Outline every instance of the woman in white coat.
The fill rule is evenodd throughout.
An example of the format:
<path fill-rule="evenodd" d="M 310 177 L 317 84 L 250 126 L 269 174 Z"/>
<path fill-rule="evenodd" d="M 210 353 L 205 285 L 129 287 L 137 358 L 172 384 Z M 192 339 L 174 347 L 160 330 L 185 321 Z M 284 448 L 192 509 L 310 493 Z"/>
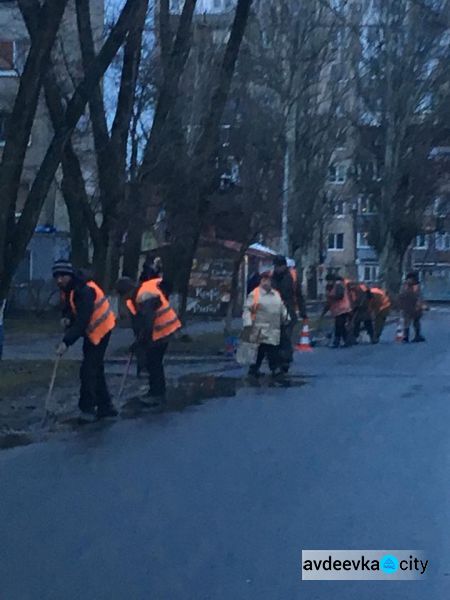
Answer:
<path fill-rule="evenodd" d="M 272 376 L 277 379 L 283 376 L 279 354 L 281 327 L 288 321 L 288 313 L 279 293 L 272 288 L 271 273 L 267 271 L 261 274 L 259 286 L 247 296 L 243 314 L 244 338 L 251 342 L 259 344 L 256 362 L 250 366 L 249 375 L 255 377 L 260 377 L 260 369 L 264 359 L 267 358 Z"/>

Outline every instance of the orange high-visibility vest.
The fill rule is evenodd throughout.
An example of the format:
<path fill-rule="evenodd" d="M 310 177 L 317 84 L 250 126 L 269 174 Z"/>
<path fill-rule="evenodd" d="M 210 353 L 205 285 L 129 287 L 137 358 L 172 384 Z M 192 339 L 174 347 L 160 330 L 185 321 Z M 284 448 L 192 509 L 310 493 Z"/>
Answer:
<path fill-rule="evenodd" d="M 299 309 L 297 297 L 297 293 L 298 275 L 296 268 L 290 266 L 289 271 L 290 272 L 292 279 L 293 283 L 294 301 L 295 309 L 298 313 Z"/>
<path fill-rule="evenodd" d="M 159 298 L 161 305 L 156 311 L 153 325 L 152 336 L 152 341 L 157 341 L 167 337 L 179 329 L 182 325 L 176 313 L 165 296 L 159 288 L 159 284 L 163 279 L 158 278 L 143 282 L 137 293 L 135 302 L 130 299 L 126 301 L 126 306 L 134 317 L 137 313 L 137 309 L 136 305 L 140 303 L 144 294 L 150 294 Z"/>
<path fill-rule="evenodd" d="M 95 291 L 94 308 L 85 334 L 93 345 L 98 345 L 101 341 L 116 325 L 116 320 L 109 302 L 102 289 L 93 281 L 89 281 L 85 284 Z M 69 298 L 71 309 L 74 315 L 77 313 L 74 298 L 75 293 L 73 289 L 70 293 Z"/>
<path fill-rule="evenodd" d="M 260 293 L 260 288 L 259 286 L 252 292 L 253 294 L 253 302 L 251 310 L 251 315 L 253 321 L 256 317 L 256 313 L 259 307 Z M 280 298 L 281 300 L 281 297 L 278 291 L 272 288 L 272 291 L 276 293 Z"/>
<path fill-rule="evenodd" d="M 373 295 L 378 296 L 379 307 L 378 308 L 379 312 L 380 311 L 391 307 L 391 303 L 386 293 L 382 289 L 378 288 L 370 288 L 370 291 Z"/>

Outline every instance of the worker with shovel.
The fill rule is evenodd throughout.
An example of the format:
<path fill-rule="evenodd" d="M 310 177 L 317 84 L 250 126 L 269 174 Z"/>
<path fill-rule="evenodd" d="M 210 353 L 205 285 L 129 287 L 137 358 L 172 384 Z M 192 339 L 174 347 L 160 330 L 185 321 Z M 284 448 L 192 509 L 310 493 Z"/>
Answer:
<path fill-rule="evenodd" d="M 149 271 L 146 275 L 146 279 L 141 281 L 137 287 L 130 278 L 123 278 L 117 282 L 116 290 L 125 302 L 131 317 L 136 340 L 129 351 L 137 355 L 139 369 L 145 368 L 149 375 L 149 389 L 147 399 L 142 402 L 149 407 L 162 407 L 166 401 L 166 384 L 163 361 L 172 335 L 181 328 L 181 324 L 176 313 L 170 304 L 161 286 L 162 280 L 158 272 Z"/>
<path fill-rule="evenodd" d="M 105 379 L 104 366 L 104 357 L 112 331 L 115 326 L 115 317 L 108 300 L 102 289 L 91 279 L 87 277 L 81 272 L 75 272 L 71 262 L 64 260 L 57 260 L 53 267 L 53 276 L 62 294 L 63 310 L 63 317 L 62 324 L 66 327 L 64 338 L 57 348 L 56 353 L 59 358 L 79 339 L 83 337 L 83 359 L 80 371 L 81 386 L 80 391 L 79 408 L 85 420 L 91 420 L 117 416 L 117 412 L 112 403 Z"/>

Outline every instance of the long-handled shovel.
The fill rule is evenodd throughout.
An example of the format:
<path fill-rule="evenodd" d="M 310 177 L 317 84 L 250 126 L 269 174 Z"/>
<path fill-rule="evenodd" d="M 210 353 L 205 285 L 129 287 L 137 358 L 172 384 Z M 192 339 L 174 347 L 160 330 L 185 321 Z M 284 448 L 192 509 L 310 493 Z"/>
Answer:
<path fill-rule="evenodd" d="M 61 356 L 57 356 L 54 363 L 53 370 L 51 378 L 48 392 L 45 403 L 45 413 L 44 418 L 42 424 L 43 426 L 47 425 L 49 421 L 52 414 L 50 410 L 50 405 L 53 393 L 57 373 L 61 358 Z"/>
<path fill-rule="evenodd" d="M 119 402 L 121 398 L 124 390 L 125 386 L 129 373 L 133 357 L 133 352 L 130 352 L 126 366 L 126 368 L 122 378 L 121 384 L 118 396 L 118 397 Z"/>

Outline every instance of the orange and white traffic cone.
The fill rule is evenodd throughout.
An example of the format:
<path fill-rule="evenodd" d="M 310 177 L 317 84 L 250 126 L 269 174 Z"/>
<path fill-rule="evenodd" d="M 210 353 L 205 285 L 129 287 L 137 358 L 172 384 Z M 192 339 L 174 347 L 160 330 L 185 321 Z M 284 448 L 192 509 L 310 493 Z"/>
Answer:
<path fill-rule="evenodd" d="M 310 340 L 310 333 L 308 321 L 309 320 L 305 319 L 303 321 L 300 337 L 299 343 L 295 345 L 296 350 L 305 352 L 312 351 L 312 348 Z"/>
<path fill-rule="evenodd" d="M 404 339 L 404 330 L 403 319 L 399 318 L 397 322 L 397 326 L 396 330 L 395 341 L 399 343 L 402 343 Z"/>

